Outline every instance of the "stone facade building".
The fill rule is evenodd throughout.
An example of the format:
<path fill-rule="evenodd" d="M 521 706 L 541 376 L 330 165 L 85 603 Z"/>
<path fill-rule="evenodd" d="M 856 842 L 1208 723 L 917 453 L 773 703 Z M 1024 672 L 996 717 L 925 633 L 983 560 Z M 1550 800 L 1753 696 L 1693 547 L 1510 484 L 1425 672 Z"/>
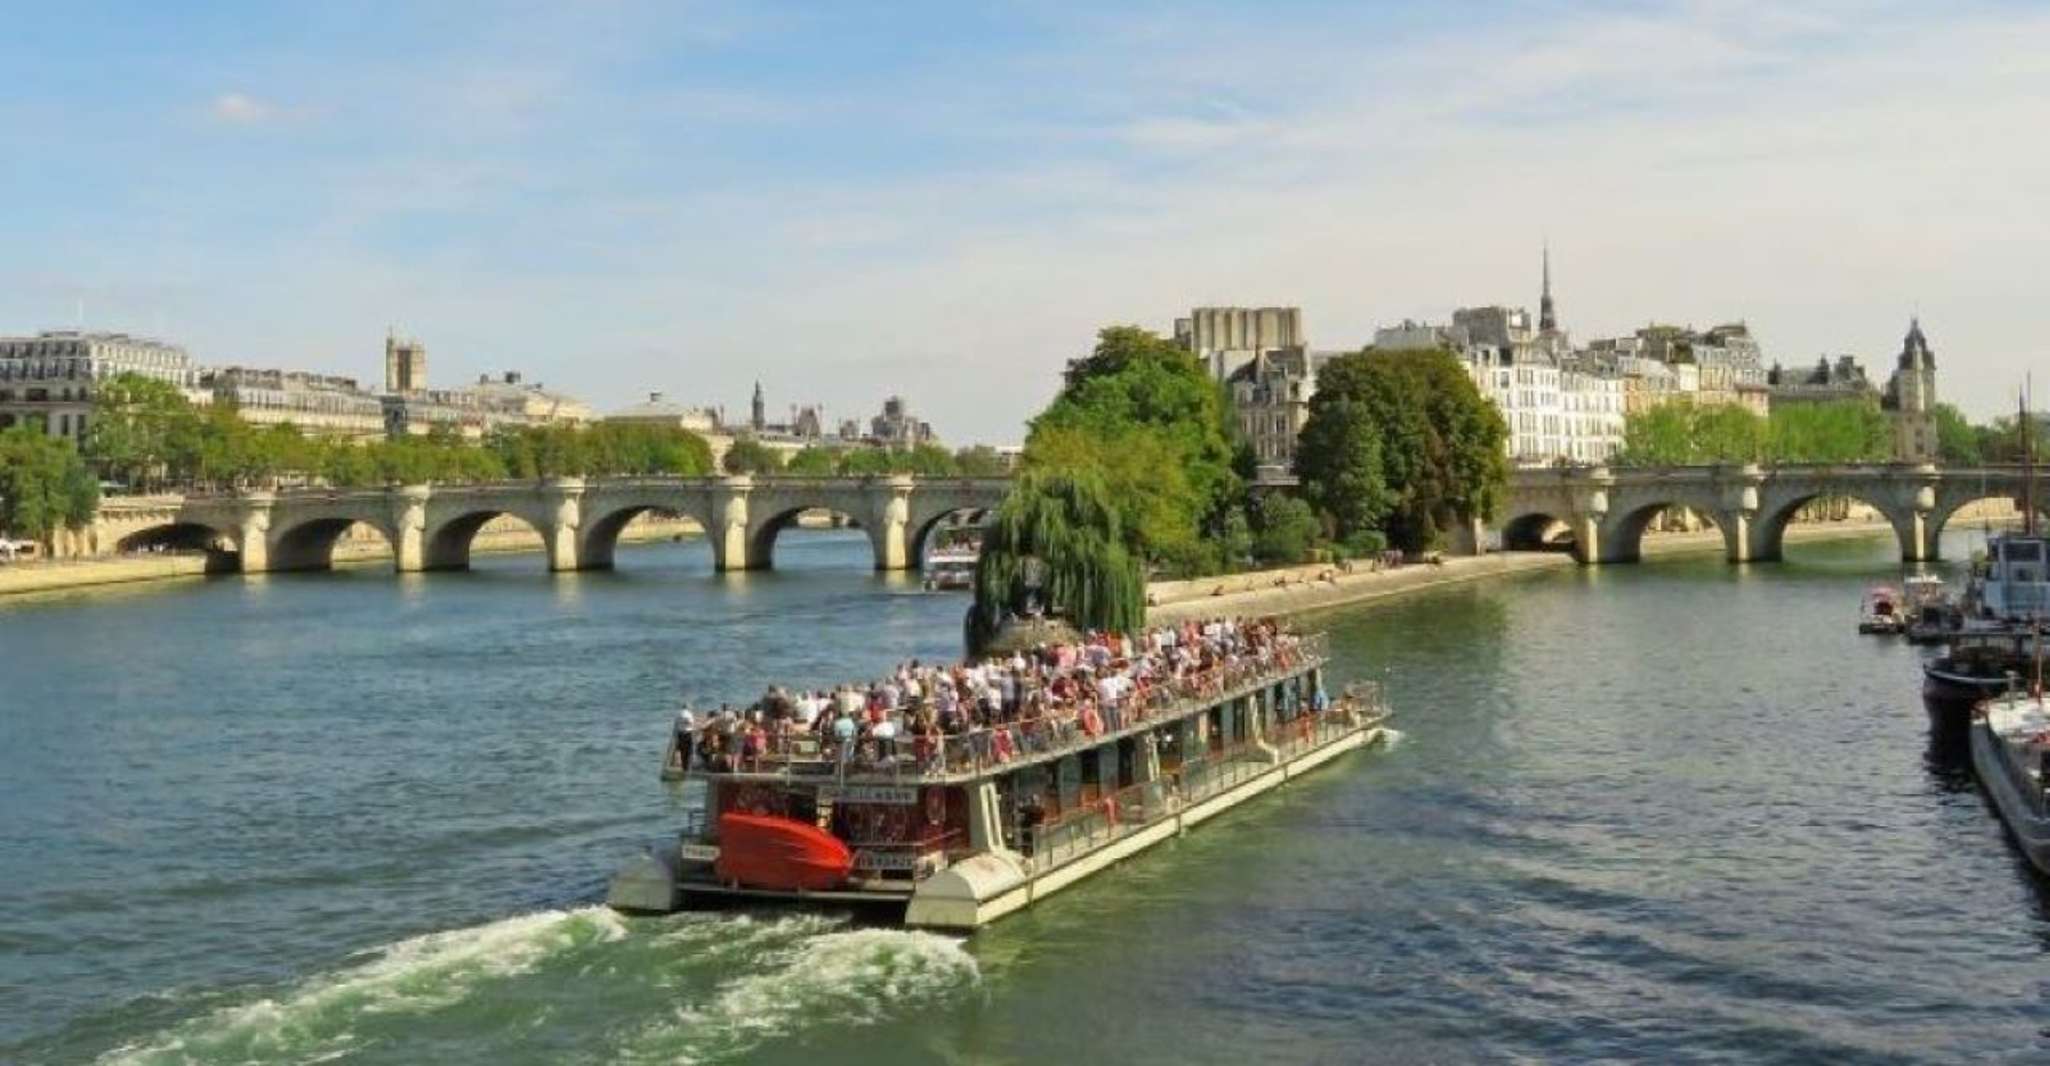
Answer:
<path fill-rule="evenodd" d="M 210 394 L 214 403 L 232 405 L 240 419 L 259 426 L 288 424 L 307 435 L 368 440 L 386 435 L 383 403 L 378 395 L 360 387 L 355 379 L 284 370 L 229 367 L 203 371 L 199 386 Z"/>
<path fill-rule="evenodd" d="M 593 420 L 592 410 L 585 402 L 544 389 L 540 384 L 526 384 L 517 372 L 506 372 L 498 379 L 483 374 L 475 385 L 453 389 L 424 389 L 386 393 L 381 399 L 386 434 L 393 438 L 424 435 L 439 429 L 452 431 L 465 438 L 477 439 L 500 427 L 537 427 L 551 425 L 582 425 Z"/>
<path fill-rule="evenodd" d="M 385 346 L 385 367 L 384 388 L 387 393 L 402 393 L 424 390 L 428 387 L 427 374 L 427 353 L 424 345 L 416 339 L 400 339 L 393 331 L 388 331 Z"/>
<path fill-rule="evenodd" d="M 97 383 L 116 376 L 131 373 L 173 384 L 198 403 L 208 402 L 210 396 L 198 387 L 198 369 L 182 347 L 116 332 L 44 331 L 32 337 L 0 338 L 0 428 L 26 424 L 42 426 L 48 434 L 83 441 L 88 433 Z"/>
<path fill-rule="evenodd" d="M 870 420 L 869 439 L 878 444 L 891 447 L 906 448 L 933 442 L 936 438 L 930 424 L 913 416 L 905 400 L 900 395 L 891 395 L 885 399 L 881 412 Z"/>
<path fill-rule="evenodd" d="M 1896 367 L 1887 387 L 1884 404 L 1892 415 L 1895 433 L 1895 459 L 1908 462 L 1929 462 L 1939 458 L 1939 444 L 1935 423 L 1934 409 L 1937 403 L 1934 356 L 1916 318 L 1911 320 Z"/>
<path fill-rule="evenodd" d="M 1262 353 L 1286 349 L 1307 349 L 1309 344 L 1300 307 L 1198 307 L 1188 317 L 1175 320 L 1174 332 L 1176 341 L 1203 361 L 1218 382 L 1228 381 L 1232 373 Z"/>
<path fill-rule="evenodd" d="M 1547 249 L 1543 261 L 1540 312 L 1535 321 L 1527 309 L 1500 305 L 1457 308 L 1448 326 L 1409 322 L 1376 331 L 1373 351 L 1447 350 L 1459 357 L 1478 391 L 1496 405 L 1509 429 L 1507 448 L 1512 463 L 1521 466 L 1605 462 L 1621 447 L 1628 394 L 1624 379 L 1609 365 L 1573 351 L 1568 333 L 1560 324 L 1552 290 Z"/>
<path fill-rule="evenodd" d="M 1882 395 L 1854 355 L 1839 355 L 1833 360 L 1827 356 L 1820 357 L 1813 367 L 1784 368 L 1776 363 L 1768 373 L 1768 384 L 1774 404 L 1831 403 L 1845 400 L 1880 403 Z"/>
<path fill-rule="evenodd" d="M 1292 473 L 1299 433 L 1307 421 L 1309 401 L 1316 389 L 1316 369 L 1329 354 L 1318 356 L 1298 347 L 1260 354 L 1233 372 L 1226 384 L 1238 428 L 1255 453 L 1261 481 L 1280 480 Z"/>

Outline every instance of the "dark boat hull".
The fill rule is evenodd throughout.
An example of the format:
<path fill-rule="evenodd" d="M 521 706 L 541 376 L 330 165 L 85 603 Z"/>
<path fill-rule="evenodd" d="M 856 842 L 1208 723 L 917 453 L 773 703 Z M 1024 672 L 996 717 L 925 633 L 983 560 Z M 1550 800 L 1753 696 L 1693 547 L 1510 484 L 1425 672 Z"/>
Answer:
<path fill-rule="evenodd" d="M 1925 707 L 1935 730 L 1960 737 L 1970 728 L 1974 708 L 1985 701 L 1999 697 L 2007 691 L 2010 679 L 1961 673 L 1946 669 L 1940 661 L 1925 664 L 1923 694 Z"/>

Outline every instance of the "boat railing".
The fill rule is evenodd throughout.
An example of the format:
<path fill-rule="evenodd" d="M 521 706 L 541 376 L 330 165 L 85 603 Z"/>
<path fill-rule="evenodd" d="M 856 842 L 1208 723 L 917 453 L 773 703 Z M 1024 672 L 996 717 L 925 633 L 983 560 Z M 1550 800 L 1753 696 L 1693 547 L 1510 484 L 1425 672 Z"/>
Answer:
<path fill-rule="evenodd" d="M 1059 866 L 1076 857 L 1095 850 L 1128 830 L 1146 825 L 1167 813 L 1164 800 L 1173 787 L 1168 780 L 1137 784 L 1098 796 L 1055 818 L 1026 829 L 1022 835 L 1029 848 L 1022 856 L 1031 872 L 1036 873 Z"/>
<path fill-rule="evenodd" d="M 1238 698 L 1322 664 L 1329 657 L 1324 634 L 1309 634 L 1251 660 L 1190 675 L 1153 682 L 1109 705 L 1086 696 L 1049 714 L 972 727 L 960 733 L 915 735 L 902 733 L 890 738 L 865 737 L 843 742 L 811 733 L 764 737 L 767 749 L 758 756 L 731 755 L 733 769 L 714 771 L 752 776 L 815 779 L 824 777 L 898 780 L 976 774 L 996 767 L 1048 760 L 1086 749 L 1204 707 Z"/>
<path fill-rule="evenodd" d="M 1336 740 L 1386 716 L 1378 684 L 1360 683 L 1348 689 L 1345 713 L 1303 711 L 1289 719 L 1272 723 L 1265 734 L 1203 751 L 1151 782 L 1138 783 L 1088 801 L 1020 834 L 1028 846 L 1023 859 L 1032 873 L 1041 873 L 1100 847 L 1124 833 L 1141 828 L 1180 809 L 1206 800 L 1262 775 L 1273 772 L 1277 764 Z"/>

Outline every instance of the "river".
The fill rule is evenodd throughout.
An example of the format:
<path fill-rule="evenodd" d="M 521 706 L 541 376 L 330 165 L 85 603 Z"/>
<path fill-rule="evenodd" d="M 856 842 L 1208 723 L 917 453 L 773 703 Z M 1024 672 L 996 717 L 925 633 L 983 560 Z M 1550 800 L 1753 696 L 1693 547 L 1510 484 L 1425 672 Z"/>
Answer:
<path fill-rule="evenodd" d="M 548 576 L 536 556 L 480 558 L 476 573 L 395 577 L 382 571 L 219 579 L 0 605 L 0 1061 L 34 1063 L 814 1063 L 1681 1061 L 1937 1061 L 2050 1056 L 2050 898 L 1961 773 L 1930 758 L 1913 649 L 1852 631 L 1861 586 L 1893 573 L 1888 540 L 1798 547 L 1789 563 L 1738 569 L 1707 559 L 1524 575 L 1318 617 L 1333 633 L 1336 677 L 1386 677 L 1403 735 L 1392 749 L 1355 755 L 969 939 L 859 926 L 835 915 L 733 911 L 623 920 L 595 905 L 618 862 L 667 830 L 696 793 L 655 779 L 673 698 L 744 701 L 770 680 L 805 683 L 873 675 L 901 657 L 954 655 L 964 600 L 868 573 L 861 533 L 795 532 L 770 573 L 714 577 L 703 544 L 623 547 L 617 572 Z"/>

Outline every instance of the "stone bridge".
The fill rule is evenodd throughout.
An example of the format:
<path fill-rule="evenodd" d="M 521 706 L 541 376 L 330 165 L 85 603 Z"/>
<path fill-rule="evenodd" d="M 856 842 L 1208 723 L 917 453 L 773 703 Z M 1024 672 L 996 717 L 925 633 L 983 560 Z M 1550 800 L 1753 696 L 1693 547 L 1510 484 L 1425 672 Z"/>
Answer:
<path fill-rule="evenodd" d="M 821 509 L 845 515 L 869 535 L 878 571 L 918 567 L 929 535 L 948 516 L 977 516 L 999 504 L 1011 485 L 1007 479 L 828 478 L 742 477 L 559 478 L 539 481 L 458 485 L 411 485 L 365 490 L 298 489 L 106 502 L 98 535 L 100 550 L 157 544 L 207 548 L 223 568 L 251 572 L 327 569 L 341 536 L 358 522 L 377 530 L 390 546 L 399 572 L 462 569 L 469 565 L 472 538 L 493 518 L 508 514 L 531 526 L 540 536 L 552 571 L 610 568 L 620 535 L 630 520 L 648 511 L 692 518 L 705 530 L 719 571 L 769 568 L 777 536 L 804 512 Z"/>
<path fill-rule="evenodd" d="M 1647 527 L 1666 508 L 1687 507 L 1711 519 L 1724 537 L 1726 557 L 1732 562 L 1780 560 L 1787 526 L 1803 505 L 1821 498 L 1848 498 L 1872 506 L 1892 525 L 1904 562 L 1938 559 L 1940 533 L 1959 509 L 1980 499 L 2021 499 L 2025 477 L 2022 467 L 1944 468 L 1926 464 L 1872 464 L 1868 465 L 1744 465 L 1639 469 L 1591 467 L 1521 470 L 1513 474 L 1496 526 L 1503 548 L 1537 548 L 1553 542 L 1561 526 L 1570 533 L 1575 557 L 1585 563 L 1636 562 Z M 2035 475 L 2037 500 L 2050 500 L 2050 477 Z"/>

